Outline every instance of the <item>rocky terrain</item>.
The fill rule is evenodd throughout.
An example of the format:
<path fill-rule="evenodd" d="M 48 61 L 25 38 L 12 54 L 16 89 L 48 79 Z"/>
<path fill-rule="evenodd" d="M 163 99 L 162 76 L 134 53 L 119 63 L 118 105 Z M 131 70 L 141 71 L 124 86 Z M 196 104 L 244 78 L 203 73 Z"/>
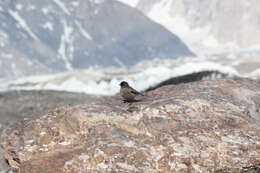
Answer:
<path fill-rule="evenodd" d="M 41 116 L 58 107 L 65 106 L 71 106 L 81 104 L 86 104 L 95 101 L 99 96 L 93 96 L 80 93 L 62 92 L 56 91 L 11 91 L 7 92 L 0 92 L 0 135 L 2 131 L 9 125 L 17 121 L 21 121 L 24 118 L 36 118 Z M 0 161 L 0 172 L 9 169 L 2 157 L 1 156 Z M 2 151 L 0 147 L 0 155 L 2 156 Z"/>
<path fill-rule="evenodd" d="M 38 118 L 32 118 L 24 119 L 4 130 L 0 141 L 4 151 L 4 156 L 13 169 L 18 170 L 22 173 L 40 173 L 54 172 L 58 173 L 95 172 L 127 172 L 131 173 L 154 172 L 235 172 L 260 172 L 260 84 L 251 79 L 223 79 L 203 81 L 177 85 L 168 85 L 146 93 L 143 98 L 138 98 L 138 102 L 129 104 L 123 103 L 117 96 L 98 100 L 96 103 L 62 107 L 48 113 Z"/>

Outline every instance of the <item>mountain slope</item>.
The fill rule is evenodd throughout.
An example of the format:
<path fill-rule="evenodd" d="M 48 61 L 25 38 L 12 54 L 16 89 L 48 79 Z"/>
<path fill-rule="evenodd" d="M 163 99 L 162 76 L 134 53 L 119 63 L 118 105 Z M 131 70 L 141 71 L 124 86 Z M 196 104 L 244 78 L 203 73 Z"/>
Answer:
<path fill-rule="evenodd" d="M 260 42 L 259 44 L 260 36 L 260 1 L 256 0 L 245 1 L 241 0 L 210 0 L 206 1 L 196 0 L 192 1 L 184 0 L 140 0 L 134 4 L 136 8 L 140 10 L 153 20 L 161 24 L 182 38 L 189 46 L 193 50 L 197 53 L 212 53 L 209 51 L 231 51 L 243 49 L 260 49 Z M 121 1 L 133 5 L 130 0 L 120 0 Z"/>
<path fill-rule="evenodd" d="M 38 74 L 69 70 L 83 68 L 95 65 L 108 66 L 127 66 L 132 65 L 144 59 L 155 58 L 174 58 L 193 54 L 177 36 L 171 33 L 163 27 L 153 22 L 137 10 L 127 6 L 119 2 L 110 0 L 103 1 L 83 0 L 76 1 L 66 0 L 49 0 L 43 1 L 23 0 L 19 1 L 13 0 L 0 1 L 0 69 L 0 77 L 15 77 L 27 75 Z"/>

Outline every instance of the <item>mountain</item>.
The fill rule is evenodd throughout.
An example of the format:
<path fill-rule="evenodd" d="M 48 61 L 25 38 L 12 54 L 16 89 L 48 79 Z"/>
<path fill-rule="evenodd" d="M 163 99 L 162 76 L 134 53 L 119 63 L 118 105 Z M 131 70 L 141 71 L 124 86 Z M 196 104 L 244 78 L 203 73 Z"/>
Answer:
<path fill-rule="evenodd" d="M 193 50 L 197 53 L 212 53 L 209 51 L 226 51 L 243 50 L 247 49 L 251 50 L 260 49 L 260 42 L 259 44 L 260 36 L 260 1 L 256 0 L 245 1 L 241 0 L 210 0 L 206 1 L 196 0 L 192 1 L 180 0 L 139 0 L 133 4 L 131 0 L 119 0 L 137 8 L 153 20 L 161 24 L 182 38 L 190 47 Z"/>
<path fill-rule="evenodd" d="M 189 56 L 193 54 L 181 40 L 162 26 L 152 21 L 138 10 L 116 1 L 108 0 L 79 0 L 75 1 L 67 0 L 47 0 L 43 1 L 25 0 L 2 0 L 0 4 L 0 78 L 16 78 L 21 76 L 43 74 L 54 72 L 67 71 L 74 69 L 80 69 L 92 66 L 128 66 L 133 65 L 144 59 L 159 58 L 175 58 L 183 56 Z"/>

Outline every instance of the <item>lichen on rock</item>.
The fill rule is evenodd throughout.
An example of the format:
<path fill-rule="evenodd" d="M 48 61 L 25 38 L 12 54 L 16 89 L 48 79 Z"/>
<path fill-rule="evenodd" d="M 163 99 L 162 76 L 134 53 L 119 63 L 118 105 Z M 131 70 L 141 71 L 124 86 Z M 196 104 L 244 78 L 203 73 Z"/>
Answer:
<path fill-rule="evenodd" d="M 127 172 L 131 173 L 154 172 L 245 172 L 252 170 L 260 171 L 260 114 L 259 110 L 260 100 L 260 84 L 252 80 L 246 79 L 220 79 L 209 81 L 203 81 L 185 84 L 165 86 L 149 92 L 139 102 L 128 104 L 121 101 L 119 97 L 105 98 L 92 104 L 80 105 L 72 107 L 61 107 L 37 119 L 30 119 L 19 122 L 5 130 L 1 138 L 1 144 L 5 152 L 5 157 L 13 168 L 18 170 L 22 173 L 42 173 L 53 172 L 58 173 L 95 172 L 99 173 L 110 172 Z"/>

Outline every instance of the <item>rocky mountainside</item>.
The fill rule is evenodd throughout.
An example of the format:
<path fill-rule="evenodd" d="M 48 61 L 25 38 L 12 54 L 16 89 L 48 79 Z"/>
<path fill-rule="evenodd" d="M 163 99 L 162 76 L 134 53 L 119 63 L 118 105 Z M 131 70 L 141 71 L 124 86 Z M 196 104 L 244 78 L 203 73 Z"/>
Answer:
<path fill-rule="evenodd" d="M 244 0 L 210 0 L 206 1 L 196 0 L 192 1 L 184 0 L 139 0 L 133 4 L 131 0 L 119 0 L 139 9 L 152 19 L 161 24 L 173 32 L 178 34 L 184 41 L 198 53 L 204 48 L 204 51 L 209 51 L 205 48 L 214 48 L 212 49 L 222 48 L 221 50 L 228 48 L 232 50 L 235 49 L 260 49 L 259 39 L 260 41 L 260 4 L 258 0 L 242 1 Z"/>
<path fill-rule="evenodd" d="M 157 58 L 175 58 L 193 54 L 178 37 L 167 30 L 162 26 L 152 21 L 139 11 L 119 2 L 110 0 L 47 0 L 43 1 L 25 0 L 2 0 L 0 4 L 0 78 L 14 77 L 64 71 L 98 65 L 103 66 L 127 66 L 132 65 L 144 59 Z"/>
<path fill-rule="evenodd" d="M 58 173 L 89 172 L 124 172 L 128 173 L 161 172 L 260 172 L 260 84 L 252 80 L 241 79 L 223 79 L 165 86 L 149 92 L 138 102 L 130 104 L 123 103 L 118 97 L 104 98 L 93 104 L 80 105 L 72 107 L 63 107 L 55 110 L 36 119 L 26 119 L 6 129 L 3 133 L 0 141 L 4 151 L 4 156 L 12 167 L 22 173 L 42 173 L 53 172 Z"/>

